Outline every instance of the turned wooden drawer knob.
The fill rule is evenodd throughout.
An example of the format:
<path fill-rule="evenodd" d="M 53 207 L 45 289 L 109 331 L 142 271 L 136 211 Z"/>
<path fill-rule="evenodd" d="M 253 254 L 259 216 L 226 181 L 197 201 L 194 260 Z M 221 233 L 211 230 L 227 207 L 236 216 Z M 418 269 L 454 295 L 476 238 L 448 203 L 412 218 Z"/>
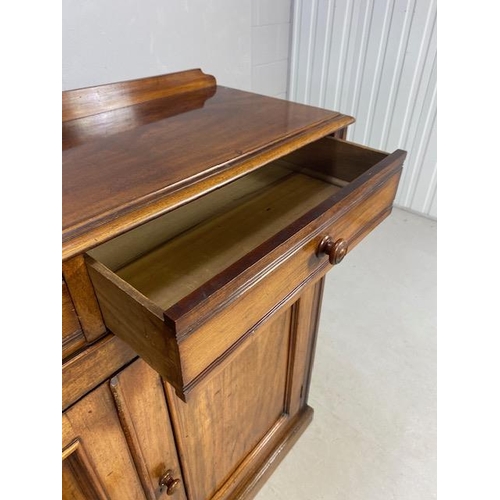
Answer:
<path fill-rule="evenodd" d="M 173 470 L 167 470 L 165 474 L 160 478 L 159 484 L 162 492 L 164 488 L 166 488 L 166 492 L 169 496 L 174 494 L 177 490 L 180 484 L 180 479 L 173 479 Z"/>
<path fill-rule="evenodd" d="M 329 261 L 331 265 L 339 264 L 343 259 L 347 253 L 348 249 L 348 245 L 347 241 L 342 238 L 335 241 L 329 236 L 325 236 L 321 241 L 318 247 L 317 251 L 317 255 L 326 254 L 329 256 Z"/>

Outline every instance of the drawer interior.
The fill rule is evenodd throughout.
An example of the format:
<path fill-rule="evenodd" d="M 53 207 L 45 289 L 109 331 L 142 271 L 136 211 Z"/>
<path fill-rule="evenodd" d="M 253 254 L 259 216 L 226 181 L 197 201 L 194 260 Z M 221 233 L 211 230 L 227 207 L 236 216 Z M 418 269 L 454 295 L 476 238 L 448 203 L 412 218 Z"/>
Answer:
<path fill-rule="evenodd" d="M 353 143 L 331 137 L 327 137 L 303 147 L 279 159 L 275 163 L 303 173 L 343 187 L 347 185 L 364 173 L 370 168 L 387 157 L 387 153 Z"/>
<path fill-rule="evenodd" d="M 174 236 L 115 271 L 118 276 L 165 310 L 198 288 L 300 217 L 309 210 L 336 192 L 339 188 L 331 184 L 271 164 L 265 172 L 257 171 L 240 180 L 240 186 L 244 191 L 236 204 L 227 199 L 224 188 L 215 199 L 218 207 L 213 207 L 214 214 Z M 249 184 L 264 184 L 260 189 L 251 192 Z M 273 181 L 268 184 L 263 183 L 263 177 Z"/>
<path fill-rule="evenodd" d="M 333 138 L 324 138 L 255 171 L 238 180 L 96 248 L 88 253 L 165 311 L 220 273 L 283 229 L 332 196 L 387 155 Z"/>

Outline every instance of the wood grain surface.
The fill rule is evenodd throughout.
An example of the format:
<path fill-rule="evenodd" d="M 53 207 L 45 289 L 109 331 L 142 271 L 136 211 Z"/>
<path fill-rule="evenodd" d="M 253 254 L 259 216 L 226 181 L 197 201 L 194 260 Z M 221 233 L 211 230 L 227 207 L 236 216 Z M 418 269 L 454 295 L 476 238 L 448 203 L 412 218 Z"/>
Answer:
<path fill-rule="evenodd" d="M 179 98 L 180 94 L 209 89 L 215 89 L 216 81 L 213 76 L 204 74 L 199 68 L 170 74 L 150 77 L 66 91 L 62 92 L 62 119 L 63 123 L 81 118 L 103 113 L 103 112 L 132 106 L 153 100 L 171 97 L 175 97 L 178 102 L 184 100 Z"/>
<path fill-rule="evenodd" d="M 186 485 L 191 500 L 205 500 L 211 497 L 235 469 L 243 458 L 248 454 L 278 421 L 283 413 L 287 375 L 290 328 L 290 309 L 279 315 L 265 327 L 261 328 L 219 373 L 215 374 L 193 393 L 188 404 L 183 403 L 173 394 L 169 399 L 181 457 L 185 465 Z M 259 377 L 255 378 L 254 369 L 259 366 Z"/>
<path fill-rule="evenodd" d="M 80 322 L 87 342 L 91 343 L 104 334 L 106 330 L 92 284 L 90 281 L 84 259 L 82 255 L 80 255 L 63 263 L 62 269 L 64 278 L 66 283 L 74 306 Z"/>
<path fill-rule="evenodd" d="M 116 411 L 113 399 L 108 384 L 103 384 L 63 414 L 63 435 L 65 439 L 71 438 L 70 444 L 63 441 L 63 446 L 69 445 L 76 440 L 80 442 L 79 446 L 88 460 L 79 460 L 79 468 L 80 474 L 66 474 L 66 494 L 72 490 L 81 490 L 80 484 L 84 481 L 74 481 L 83 476 L 83 479 L 93 477 L 92 489 L 100 495 L 83 497 L 87 500 L 101 500 L 107 499 L 118 500 L 146 500 L 143 490 L 122 429 Z M 75 488 L 69 488 L 67 483 L 76 482 Z M 68 458 L 67 450 L 63 455 L 63 460 Z M 69 457 L 76 455 L 70 453 Z M 67 495 L 68 500 L 72 497 Z"/>
<path fill-rule="evenodd" d="M 107 136 L 107 126 L 98 134 L 63 151 L 63 258 L 67 258 L 155 217 L 160 213 L 203 193 L 208 192 L 292 150 L 353 122 L 352 118 L 339 113 L 218 86 L 213 96 L 207 99 L 203 107 L 164 118 L 151 121 L 148 113 L 162 114 L 161 105 L 168 107 L 171 100 L 157 103 L 159 107 L 143 108 L 134 117 L 134 126 Z M 117 108 L 113 103 L 108 110 L 105 100 L 99 108 L 101 113 Z M 148 100 L 155 99 L 146 89 L 141 105 Z M 186 101 L 197 92 L 187 92 L 182 97 Z M 127 85 L 119 87 L 126 94 Z M 88 119 L 88 115 L 76 119 Z M 134 84 L 140 87 L 140 80 Z M 140 88 L 134 92 L 141 94 Z"/>
<path fill-rule="evenodd" d="M 165 310 L 195 290 L 277 233 L 339 190 L 339 188 L 313 178 L 293 172 L 256 193 L 248 199 L 240 199 L 237 205 L 183 233 L 116 272 L 120 277 Z"/>
<path fill-rule="evenodd" d="M 133 360 L 137 355 L 127 344 L 120 339 L 112 335 L 108 335 L 83 351 L 79 353 L 63 364 L 62 371 L 62 380 L 63 384 L 62 393 L 62 409 L 64 410 L 74 403 L 115 373 L 127 363 Z"/>
<path fill-rule="evenodd" d="M 62 355 L 63 359 L 73 353 L 86 344 L 86 340 L 84 335 L 69 292 L 66 284 L 63 279 L 62 284 Z"/>
<path fill-rule="evenodd" d="M 335 265 L 391 212 L 406 152 L 398 150 L 390 154 L 345 141 L 346 129 L 355 119 L 340 113 L 219 86 L 213 77 L 198 69 L 63 92 L 63 397 L 63 500 L 157 500 L 168 497 L 165 486 L 178 488 L 172 497 L 181 500 L 250 500 L 313 418 L 307 405 L 325 274 Z M 290 481 L 308 480 L 301 470 Z M 346 252 L 331 253 L 340 240 Z"/>
<path fill-rule="evenodd" d="M 131 365 L 111 379 L 110 386 L 118 413 L 140 480 L 148 500 L 155 500 L 165 496 L 160 486 L 160 479 L 168 470 L 172 471 L 173 477 L 182 479 L 176 490 L 174 498 L 178 500 L 186 500 L 185 492 L 173 434 L 170 424 L 169 413 L 162 383 L 160 376 L 147 365 L 144 361 L 139 359 Z"/>
<path fill-rule="evenodd" d="M 125 267 L 132 272 L 119 276 L 98 262 L 87 259 L 90 273 L 108 328 L 127 342 L 153 367 L 173 384 L 181 398 L 185 399 L 190 391 L 214 370 L 235 347 L 275 310 L 288 304 L 310 280 L 319 280 L 331 267 L 326 256 L 317 254 L 319 241 L 326 236 L 345 239 L 350 250 L 389 214 L 399 179 L 404 153 L 398 151 L 390 155 L 364 150 L 361 155 L 355 145 L 341 145 L 344 152 L 354 148 L 350 155 L 354 158 L 362 157 L 364 172 L 342 189 L 310 177 L 284 176 L 273 184 L 273 188 L 294 179 L 300 179 L 301 185 L 327 190 L 301 216 L 300 211 L 284 223 L 271 224 L 272 230 L 256 245 L 246 246 L 243 239 L 241 257 L 233 263 L 229 254 L 225 260 L 218 257 L 228 247 L 238 255 L 238 236 L 230 245 L 231 232 L 231 211 L 209 218 L 192 229 L 197 238 L 190 239 L 191 231 L 185 231 L 157 250 L 168 253 L 150 261 L 156 250 Z M 259 218 L 252 219 L 256 206 L 246 212 L 243 203 L 234 209 L 238 214 L 232 227 L 237 232 L 251 226 L 250 242 Z M 172 293 L 177 301 L 166 309 L 157 296 L 147 297 L 147 287 L 152 285 L 163 294 Z M 285 191 L 260 205 L 263 210 L 283 199 L 284 207 L 295 202 L 300 206 L 300 196 L 292 196 L 288 202 Z M 189 275 L 189 266 L 202 277 L 197 281 L 184 283 L 182 278 Z M 134 285 L 138 276 L 146 286 L 140 291 Z M 259 200 L 260 193 L 253 193 L 247 203 Z M 212 270 L 210 258 L 211 245 L 215 245 Z M 177 266 L 183 271 L 176 282 Z M 165 265 L 169 271 L 162 274 L 161 269 Z M 167 252 L 171 244 L 176 251 Z M 249 214 L 241 219 L 240 212 Z M 330 139 L 333 148 L 337 140 Z M 224 222 L 216 223 L 220 216 Z M 176 265 L 168 267 L 171 260 Z M 143 271 L 146 278 L 140 278 Z"/>

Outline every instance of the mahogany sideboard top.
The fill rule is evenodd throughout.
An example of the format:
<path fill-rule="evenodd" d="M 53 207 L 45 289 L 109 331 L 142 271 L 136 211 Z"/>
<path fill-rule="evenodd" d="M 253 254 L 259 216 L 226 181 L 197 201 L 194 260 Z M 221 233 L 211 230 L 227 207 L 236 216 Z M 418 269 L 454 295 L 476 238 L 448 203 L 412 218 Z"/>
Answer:
<path fill-rule="evenodd" d="M 84 252 L 97 245 L 237 178 L 280 156 L 354 123 L 354 118 L 335 112 L 218 86 L 214 78 L 196 70 L 138 80 L 136 87 L 130 82 L 75 90 L 63 93 L 63 260 Z"/>

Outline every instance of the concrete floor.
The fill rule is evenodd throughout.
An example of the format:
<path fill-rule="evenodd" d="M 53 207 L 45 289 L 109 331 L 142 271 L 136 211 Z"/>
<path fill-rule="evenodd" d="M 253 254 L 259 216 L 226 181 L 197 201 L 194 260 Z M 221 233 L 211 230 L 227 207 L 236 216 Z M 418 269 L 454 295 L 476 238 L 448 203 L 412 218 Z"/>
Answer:
<path fill-rule="evenodd" d="M 315 411 L 313 422 L 258 494 L 255 500 L 430 500 L 436 496 L 436 222 L 395 208 L 392 214 L 329 274 L 326 283 L 309 404 Z"/>

